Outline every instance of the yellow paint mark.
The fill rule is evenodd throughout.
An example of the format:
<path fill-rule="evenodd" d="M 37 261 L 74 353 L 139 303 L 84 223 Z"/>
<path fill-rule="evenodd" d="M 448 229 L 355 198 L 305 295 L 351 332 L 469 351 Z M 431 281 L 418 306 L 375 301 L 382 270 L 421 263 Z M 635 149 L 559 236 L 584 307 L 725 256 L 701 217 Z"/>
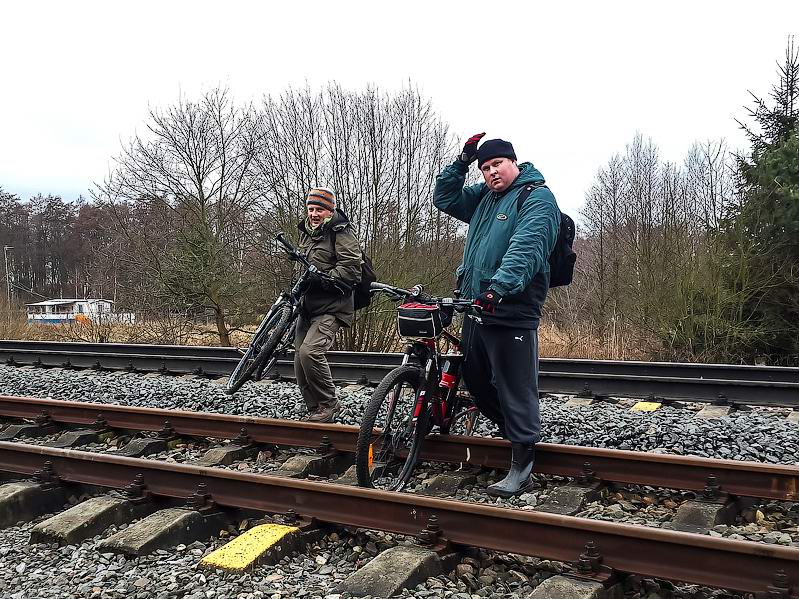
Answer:
<path fill-rule="evenodd" d="M 373 453 L 373 445 L 371 444 L 369 445 L 368 456 L 368 468 L 371 470 L 373 463 L 374 458 Z"/>
<path fill-rule="evenodd" d="M 296 533 L 299 529 L 295 527 L 276 524 L 263 524 L 249 530 L 206 556 L 201 560 L 200 565 L 228 570 L 243 570 L 254 564 L 263 554 L 288 535 Z"/>
<path fill-rule="evenodd" d="M 636 403 L 631 409 L 631 411 L 646 412 L 651 412 L 656 410 L 662 406 L 662 403 L 658 402 L 650 402 L 642 401 Z"/>

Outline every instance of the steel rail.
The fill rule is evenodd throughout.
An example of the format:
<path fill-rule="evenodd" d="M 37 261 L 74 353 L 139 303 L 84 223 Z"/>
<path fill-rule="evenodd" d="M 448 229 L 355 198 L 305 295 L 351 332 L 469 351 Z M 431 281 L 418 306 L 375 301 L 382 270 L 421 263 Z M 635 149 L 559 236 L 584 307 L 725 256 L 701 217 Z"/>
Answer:
<path fill-rule="evenodd" d="M 540 358 L 540 368 L 542 372 L 578 374 L 646 376 L 723 380 L 737 380 L 770 382 L 799 383 L 799 367 L 757 366 L 749 365 L 630 361 L 553 358 Z M 79 354 L 129 356 L 148 356 L 158 358 L 215 358 L 235 360 L 241 355 L 235 347 L 169 345 L 67 342 L 16 340 L 0 340 L 0 355 L 12 355 L 16 351 L 22 353 L 46 352 L 66 356 Z M 394 367 L 400 363 L 403 354 L 397 353 L 328 351 L 328 359 L 331 363 Z"/>
<path fill-rule="evenodd" d="M 595 545 L 602 557 L 602 565 L 623 572 L 754 593 L 765 593 L 778 571 L 782 571 L 791 585 L 790 599 L 799 599 L 799 549 L 710 537 L 702 535 L 519 510 L 315 482 L 110 455 L 0 442 L 0 470 L 26 475 L 34 474 L 48 462 L 63 482 L 122 488 L 140 474 L 150 493 L 175 498 L 188 498 L 200 485 L 219 506 L 280 513 L 293 509 L 300 515 L 340 525 L 382 530 L 403 535 L 417 535 L 435 518 L 444 537 L 453 543 L 562 561 L 576 561 L 588 543 Z"/>
<path fill-rule="evenodd" d="M 127 354 L 138 355 L 188 357 L 211 357 L 228 358 L 235 357 L 238 351 L 234 348 L 224 347 L 177 345 L 138 344 L 41 341 L 19 340 L 0 340 L 0 351 L 8 353 L 15 351 L 44 351 L 72 355 L 81 353 L 98 354 Z"/>
<path fill-rule="evenodd" d="M 591 470 L 596 478 L 611 482 L 703 491 L 711 474 L 722 491 L 733 495 L 789 501 L 799 500 L 799 466 L 779 465 L 597 448 L 541 443 L 536 446 L 536 471 L 543 474 L 577 477 Z M 7 396 L 0 396 L 0 416 L 31 419 L 45 413 L 56 423 L 90 425 L 101 418 L 112 428 L 155 432 L 163 427 L 165 420 L 180 435 L 229 439 L 235 438 L 243 429 L 254 442 L 293 446 L 320 447 L 325 436 L 339 451 L 351 453 L 356 450 L 358 427 L 207 413 Z M 506 468 L 510 458 L 509 443 L 503 440 L 481 437 L 430 435 L 423 446 L 421 459 L 447 463 L 463 463 L 492 468 Z"/>

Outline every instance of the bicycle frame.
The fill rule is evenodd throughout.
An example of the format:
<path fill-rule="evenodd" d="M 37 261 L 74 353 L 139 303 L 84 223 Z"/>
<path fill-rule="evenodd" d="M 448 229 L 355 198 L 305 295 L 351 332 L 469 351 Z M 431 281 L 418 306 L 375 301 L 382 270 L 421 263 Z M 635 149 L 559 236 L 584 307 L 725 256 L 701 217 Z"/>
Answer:
<path fill-rule="evenodd" d="M 356 451 L 356 468 L 359 484 L 363 486 L 384 488 L 397 491 L 402 490 L 411 477 L 427 434 L 437 426 L 439 434 L 452 434 L 453 428 L 463 416 L 467 416 L 465 431 L 455 430 L 458 434 L 471 434 L 478 411 L 470 399 L 459 391 L 462 365 L 465 358 L 458 338 L 440 325 L 448 324 L 443 317 L 452 315 L 456 312 L 465 313 L 471 317 L 478 317 L 481 309 L 471 301 L 459 298 L 438 298 L 423 294 L 420 284 L 409 290 L 381 283 L 371 283 L 372 291 L 384 293 L 397 301 L 439 306 L 441 322 L 431 327 L 410 327 L 407 332 L 422 331 L 435 334 L 435 338 L 407 337 L 402 364 L 388 374 L 372 395 L 361 423 Z M 417 306 L 409 306 L 408 310 L 416 310 Z"/>
<path fill-rule="evenodd" d="M 285 332 L 269 356 L 250 376 L 253 380 L 260 380 L 274 365 L 278 357 L 284 355 L 293 343 L 295 330 L 295 323 L 299 315 L 300 303 L 310 277 L 316 275 L 329 278 L 316 267 L 289 242 L 285 238 L 282 233 L 277 235 L 276 239 L 291 260 L 296 261 L 304 266 L 304 270 L 295 282 L 291 290 L 287 292 L 281 292 L 270 308 L 252 336 L 249 349 L 245 351 L 231 378 L 235 377 L 238 370 L 251 357 L 253 351 L 257 355 L 262 349 L 262 345 L 266 340 L 262 338 L 269 323 L 286 304 L 290 305 L 291 311 Z M 235 383 L 240 386 L 242 382 Z M 337 281 L 332 282 L 337 285 Z"/>
<path fill-rule="evenodd" d="M 438 351 L 437 339 L 416 339 L 407 343 L 401 364 L 408 364 L 413 356 L 418 357 L 426 378 L 419 391 L 410 425 L 414 427 L 423 409 L 430 408 L 431 426 L 438 426 L 441 434 L 449 434 L 451 427 L 457 420 L 465 415 L 478 412 L 477 408 L 469 399 L 469 405 L 462 411 L 455 411 L 465 399 L 458 393 L 462 372 L 461 368 L 465 357 L 460 350 L 460 340 L 445 329 L 440 336 L 450 347 L 446 353 Z M 388 411 L 394 411 L 393 399 Z M 448 369 L 447 364 L 453 365 Z"/>

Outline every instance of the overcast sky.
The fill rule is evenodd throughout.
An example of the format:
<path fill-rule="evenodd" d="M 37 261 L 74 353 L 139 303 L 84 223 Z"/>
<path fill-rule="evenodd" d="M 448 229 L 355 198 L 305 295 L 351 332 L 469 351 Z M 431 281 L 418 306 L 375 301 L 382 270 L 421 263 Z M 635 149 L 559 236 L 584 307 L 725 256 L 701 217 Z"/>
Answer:
<path fill-rule="evenodd" d="M 259 99 L 265 93 L 278 94 L 289 85 L 317 87 L 332 79 L 353 90 L 372 83 L 386 90 L 398 90 L 410 80 L 430 99 L 443 119 L 463 138 L 480 131 L 512 141 L 520 160 L 530 160 L 542 171 L 562 208 L 576 213 L 598 169 L 639 132 L 656 141 L 665 159 L 681 162 L 693 141 L 725 138 L 733 149 L 746 146 L 734 120 L 745 116 L 749 90 L 765 96 L 776 79 L 776 62 L 782 59 L 789 34 L 799 32 L 799 1 L 581 2 L 439 1 L 365 2 L 146 2 L 4 2 L 0 13 L 0 187 L 25 199 L 40 192 L 74 199 L 103 178 L 123 141 L 144 128 L 148 107 L 172 104 L 182 91 L 191 97 L 218 84 L 227 85 L 237 100 Z"/>

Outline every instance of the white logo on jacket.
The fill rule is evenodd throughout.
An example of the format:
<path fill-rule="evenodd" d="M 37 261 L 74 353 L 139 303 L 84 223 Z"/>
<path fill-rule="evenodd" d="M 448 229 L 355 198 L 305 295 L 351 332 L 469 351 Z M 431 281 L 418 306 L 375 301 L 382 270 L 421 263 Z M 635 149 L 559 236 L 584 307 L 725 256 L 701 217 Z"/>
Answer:
<path fill-rule="evenodd" d="M 507 215 L 503 213 L 499 213 L 496 218 L 498 219 L 496 220 L 504 221 L 508 219 L 508 217 Z"/>

